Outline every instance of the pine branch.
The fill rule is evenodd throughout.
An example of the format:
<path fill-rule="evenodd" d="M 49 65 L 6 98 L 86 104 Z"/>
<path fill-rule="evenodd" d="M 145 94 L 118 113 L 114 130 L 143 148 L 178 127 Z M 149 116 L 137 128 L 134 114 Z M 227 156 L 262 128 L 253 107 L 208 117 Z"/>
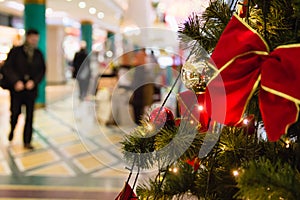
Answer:
<path fill-rule="evenodd" d="M 201 16 L 193 12 L 188 18 L 188 20 L 181 25 L 178 32 L 180 41 L 187 46 L 192 49 L 194 49 L 189 46 L 198 45 L 202 48 L 204 48 L 207 52 L 211 53 L 216 45 L 220 36 L 229 20 L 232 15 L 230 9 L 227 4 L 220 0 L 216 0 L 211 2 L 209 6 L 204 12 Z M 191 52 L 192 53 L 198 52 L 199 48 L 195 48 L 195 51 Z"/>
<path fill-rule="evenodd" d="M 300 198 L 300 190 L 299 192 L 300 184 L 300 176 L 299 172 L 294 170 L 291 166 L 286 163 L 282 163 L 279 159 L 277 162 L 273 163 L 269 160 L 263 158 L 256 161 L 251 161 L 248 166 L 244 168 L 244 171 L 241 176 L 237 179 L 240 190 L 237 194 L 236 197 L 244 199 L 256 200 L 275 199 L 280 199 L 295 200 Z"/>

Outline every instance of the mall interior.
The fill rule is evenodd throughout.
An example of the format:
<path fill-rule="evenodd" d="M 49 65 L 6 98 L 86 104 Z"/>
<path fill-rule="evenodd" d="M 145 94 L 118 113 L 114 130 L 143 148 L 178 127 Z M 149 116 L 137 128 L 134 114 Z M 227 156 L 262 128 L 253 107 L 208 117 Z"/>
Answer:
<path fill-rule="evenodd" d="M 178 69 L 184 60 L 185 53 L 180 50 L 177 34 L 178 27 L 193 12 L 202 12 L 210 1 L 181 0 L 23 0 L 0 0 L 0 63 L 4 63 L 11 48 L 22 44 L 25 36 L 25 29 L 34 28 L 40 32 L 40 39 L 38 47 L 42 52 L 46 61 L 46 74 L 39 86 L 33 125 L 34 130 L 32 143 L 35 148 L 31 150 L 23 148 L 22 137 L 25 115 L 23 110 L 19 117 L 14 139 L 10 142 L 7 138 L 10 130 L 10 92 L 0 87 L 0 199 L 95 199 L 108 200 L 115 199 L 123 187 L 129 175 L 130 169 L 122 158 L 122 151 L 120 143 L 124 135 L 131 131 L 136 126 L 130 108 L 130 95 L 122 90 L 116 90 L 121 83 L 126 85 L 128 81 L 121 78 L 122 74 L 117 76 L 118 66 L 132 64 L 135 52 L 141 49 L 145 50 L 145 57 L 149 60 L 152 54 L 155 58 L 155 65 L 150 65 L 152 78 L 158 85 L 151 98 L 153 104 L 148 104 L 147 109 L 162 102 L 178 73 Z M 82 39 L 86 42 L 91 72 L 89 88 L 85 100 L 79 100 L 77 79 L 72 76 L 72 61 L 76 52 L 80 49 Z M 176 96 L 172 95 L 167 102 L 176 112 Z M 140 177 L 148 175 L 140 173 Z"/>

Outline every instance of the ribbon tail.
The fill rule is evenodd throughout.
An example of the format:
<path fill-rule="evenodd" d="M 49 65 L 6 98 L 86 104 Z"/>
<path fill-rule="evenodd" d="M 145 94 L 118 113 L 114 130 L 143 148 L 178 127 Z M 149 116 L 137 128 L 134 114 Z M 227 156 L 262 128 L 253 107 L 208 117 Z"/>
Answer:
<path fill-rule="evenodd" d="M 298 106 L 300 103 L 300 92 L 299 88 L 300 82 L 300 63 L 298 57 L 300 53 L 300 44 L 295 44 L 291 45 L 279 46 L 271 53 L 267 60 L 263 63 L 261 73 L 261 90 L 259 99 L 260 103 L 260 107 L 268 138 L 271 141 L 277 141 L 282 135 L 286 133 L 289 126 L 297 121 L 299 110 Z"/>
<path fill-rule="evenodd" d="M 262 89 L 260 90 L 259 99 L 260 108 L 264 124 L 265 129 L 269 141 L 277 141 L 280 137 L 286 133 L 289 126 L 297 121 L 298 117 L 299 109 L 298 105 L 293 102 L 279 96 L 272 94 Z"/>

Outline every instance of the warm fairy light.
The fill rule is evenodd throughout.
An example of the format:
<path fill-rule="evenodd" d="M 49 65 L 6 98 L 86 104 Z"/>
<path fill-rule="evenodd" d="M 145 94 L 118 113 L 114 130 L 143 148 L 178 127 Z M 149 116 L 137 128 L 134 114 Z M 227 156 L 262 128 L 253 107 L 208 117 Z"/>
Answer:
<path fill-rule="evenodd" d="M 176 167 L 172 167 L 174 168 L 170 167 L 169 170 L 169 172 L 177 173 L 179 169 Z"/>
<path fill-rule="evenodd" d="M 190 124 L 194 124 L 194 121 L 192 120 L 190 120 Z"/>
<path fill-rule="evenodd" d="M 198 108 L 199 111 L 203 111 L 204 109 L 203 105 L 199 105 Z"/>
<path fill-rule="evenodd" d="M 147 123 L 146 129 L 149 131 L 153 131 L 154 130 L 154 126 L 153 125 L 149 123 L 148 125 Z"/>
<path fill-rule="evenodd" d="M 157 179 L 157 181 L 162 181 L 164 179 L 163 176 L 158 176 Z"/>
<path fill-rule="evenodd" d="M 239 177 L 239 171 L 237 170 L 233 170 L 232 174 L 233 172 L 233 176 L 237 177 L 238 175 Z"/>
<path fill-rule="evenodd" d="M 285 144 L 286 142 L 286 146 L 284 147 L 289 148 L 290 146 L 290 140 L 288 139 L 286 139 Z"/>
<path fill-rule="evenodd" d="M 243 124 L 246 125 L 248 125 L 249 121 L 247 118 L 243 120 Z"/>
<path fill-rule="evenodd" d="M 174 173 L 177 173 L 178 172 L 178 168 L 176 167 L 174 167 L 173 170 Z"/>

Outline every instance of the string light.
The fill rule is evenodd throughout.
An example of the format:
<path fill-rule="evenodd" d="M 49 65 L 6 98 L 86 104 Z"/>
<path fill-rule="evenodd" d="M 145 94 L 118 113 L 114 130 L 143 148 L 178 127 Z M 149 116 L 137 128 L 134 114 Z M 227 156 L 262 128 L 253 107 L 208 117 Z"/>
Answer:
<path fill-rule="evenodd" d="M 237 170 L 234 170 L 232 171 L 233 175 L 234 176 L 236 177 L 239 176 L 239 171 Z"/>
<path fill-rule="evenodd" d="M 177 173 L 178 172 L 178 168 L 176 167 L 174 167 L 173 170 L 174 173 Z"/>
<path fill-rule="evenodd" d="M 204 109 L 203 105 L 199 105 L 198 108 L 199 111 L 203 111 Z"/>
<path fill-rule="evenodd" d="M 244 126 L 245 125 L 248 125 L 249 121 L 246 117 L 243 121 Z"/>
<path fill-rule="evenodd" d="M 177 173 L 179 170 L 177 167 L 172 167 L 174 168 L 169 168 L 169 172 Z"/>
<path fill-rule="evenodd" d="M 284 147 L 289 148 L 290 146 L 290 140 L 288 139 L 287 138 L 285 142 L 286 146 Z"/>
<path fill-rule="evenodd" d="M 148 123 L 146 127 L 147 130 L 149 131 L 153 131 L 154 130 L 154 126 L 152 124 Z"/>

